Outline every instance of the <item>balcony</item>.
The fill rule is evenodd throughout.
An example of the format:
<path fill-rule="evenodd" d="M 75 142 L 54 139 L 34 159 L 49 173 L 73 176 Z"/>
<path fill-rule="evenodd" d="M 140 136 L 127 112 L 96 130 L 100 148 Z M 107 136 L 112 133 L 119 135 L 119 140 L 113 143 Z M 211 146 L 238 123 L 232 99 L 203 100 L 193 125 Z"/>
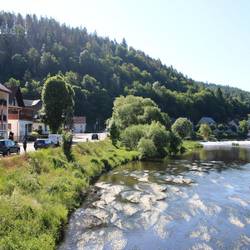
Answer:
<path fill-rule="evenodd" d="M 18 120 L 25 120 L 32 121 L 33 119 L 34 113 L 33 109 L 24 107 L 20 108 L 22 107 L 16 107 L 10 106 L 9 109 L 9 113 L 8 117 L 9 119 Z"/>

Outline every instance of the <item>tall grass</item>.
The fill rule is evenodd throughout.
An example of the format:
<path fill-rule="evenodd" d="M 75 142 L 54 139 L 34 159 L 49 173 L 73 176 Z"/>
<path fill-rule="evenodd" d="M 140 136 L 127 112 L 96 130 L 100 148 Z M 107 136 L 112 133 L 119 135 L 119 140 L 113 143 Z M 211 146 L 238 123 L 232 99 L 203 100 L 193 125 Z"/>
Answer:
<path fill-rule="evenodd" d="M 25 156 L 18 156 L 0 160 L 0 249 L 46 249 L 55 249 L 57 243 L 60 239 L 62 231 L 67 221 L 70 212 L 80 205 L 83 199 L 83 195 L 90 183 L 103 172 L 138 158 L 138 153 L 133 151 L 129 152 L 123 149 L 114 148 L 109 140 L 95 143 L 90 142 L 76 145 L 73 149 L 74 161 L 68 162 L 65 156 L 60 148 L 41 150 L 36 152 L 30 153 Z"/>

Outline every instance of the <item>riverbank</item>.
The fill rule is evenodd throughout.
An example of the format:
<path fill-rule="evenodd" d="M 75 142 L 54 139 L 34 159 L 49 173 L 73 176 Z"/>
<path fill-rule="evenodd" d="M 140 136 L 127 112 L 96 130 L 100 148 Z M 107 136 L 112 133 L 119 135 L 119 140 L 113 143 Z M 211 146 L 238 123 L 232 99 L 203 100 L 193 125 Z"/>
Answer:
<path fill-rule="evenodd" d="M 203 147 L 203 146 L 200 142 L 196 141 L 188 140 L 184 140 L 182 145 L 185 150 L 185 152 L 192 152 L 196 150 L 204 148 Z"/>
<path fill-rule="evenodd" d="M 235 148 L 235 146 L 246 147 L 250 147 L 250 141 L 242 141 L 233 140 L 229 141 L 217 141 L 213 142 L 215 141 L 202 142 L 200 143 L 204 146 L 202 147 L 230 147 L 234 146 Z"/>
<path fill-rule="evenodd" d="M 43 150 L 9 158 L 0 160 L 0 249 L 55 249 L 57 243 L 60 239 L 64 228 L 67 223 L 69 214 L 81 204 L 85 193 L 90 183 L 104 172 L 131 161 L 138 159 L 138 153 L 134 151 L 128 151 L 114 147 L 108 140 L 98 142 L 82 143 L 75 146 L 73 150 L 74 162 L 67 162 L 66 158 L 60 148 Z"/>

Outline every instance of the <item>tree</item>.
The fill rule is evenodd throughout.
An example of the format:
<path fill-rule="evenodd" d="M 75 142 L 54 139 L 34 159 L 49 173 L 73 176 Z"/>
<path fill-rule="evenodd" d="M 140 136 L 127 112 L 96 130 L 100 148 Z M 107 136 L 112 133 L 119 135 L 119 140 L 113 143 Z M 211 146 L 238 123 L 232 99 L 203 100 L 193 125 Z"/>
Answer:
<path fill-rule="evenodd" d="M 112 144 L 116 146 L 118 139 L 119 141 L 120 133 L 115 123 L 116 122 L 112 122 L 110 126 L 110 139 L 111 137 Z"/>
<path fill-rule="evenodd" d="M 62 138 L 62 147 L 64 154 L 66 157 L 68 161 L 73 161 L 74 158 L 72 152 L 72 143 L 73 137 L 72 133 L 68 132 L 64 132 Z"/>
<path fill-rule="evenodd" d="M 126 128 L 121 134 L 121 141 L 124 146 L 129 149 L 136 149 L 139 141 L 140 141 L 140 139 L 146 136 L 146 132 L 149 128 L 149 125 L 144 125 L 141 124 L 137 125 L 132 125 Z"/>
<path fill-rule="evenodd" d="M 168 132 L 163 125 L 162 125 L 158 122 L 152 122 L 148 129 L 147 130 L 147 138 L 151 139 L 154 143 L 155 147 L 156 147 L 157 151 L 159 157 L 165 157 L 167 154 L 168 138 Z"/>
<path fill-rule="evenodd" d="M 20 85 L 20 81 L 15 79 L 16 78 L 10 78 L 5 84 L 8 88 L 17 87 L 21 86 Z"/>
<path fill-rule="evenodd" d="M 27 62 L 25 58 L 25 57 L 20 54 L 17 54 L 13 55 L 11 59 L 12 61 L 13 73 L 15 77 L 20 78 L 22 77 L 24 73 L 27 66 Z"/>
<path fill-rule="evenodd" d="M 247 136 L 249 129 L 248 121 L 247 120 L 243 120 L 239 122 L 239 132 L 240 136 L 245 137 Z"/>
<path fill-rule="evenodd" d="M 198 132 L 199 132 L 200 135 L 206 140 L 208 140 L 211 135 L 212 135 L 212 131 L 209 125 L 207 124 L 201 124 L 201 125 Z"/>
<path fill-rule="evenodd" d="M 52 53 L 48 52 L 43 52 L 40 59 L 40 65 L 41 71 L 45 74 L 51 73 L 53 74 L 57 72 L 59 68 L 59 63 L 57 59 Z"/>
<path fill-rule="evenodd" d="M 73 96 L 74 98 L 74 93 L 72 89 L 64 80 L 61 76 L 57 75 L 56 76 L 50 77 L 46 80 L 42 93 L 43 107 L 46 122 L 50 127 L 53 133 L 57 133 L 59 129 L 65 121 L 67 119 L 69 119 L 69 116 L 72 115 L 71 111 L 74 105 Z"/>
<path fill-rule="evenodd" d="M 193 125 L 191 121 L 186 118 L 178 118 L 172 126 L 172 131 L 182 138 L 182 139 L 186 137 L 191 136 L 193 129 Z"/>
<path fill-rule="evenodd" d="M 182 141 L 180 137 L 174 133 L 170 131 L 168 133 L 168 146 L 166 148 L 167 152 L 169 156 L 174 156 L 181 152 L 182 148 Z"/>
<path fill-rule="evenodd" d="M 152 139 L 142 138 L 141 138 L 138 144 L 137 148 L 140 154 L 140 158 L 143 159 L 153 158 L 157 156 L 157 150 L 154 143 Z"/>
<path fill-rule="evenodd" d="M 119 129 L 122 130 L 132 125 L 141 124 L 150 124 L 154 121 L 158 121 L 163 124 L 167 126 L 170 120 L 167 114 L 162 113 L 158 106 L 151 99 L 129 95 L 125 97 L 122 96 L 115 99 L 113 109 L 112 118 L 116 123 Z"/>

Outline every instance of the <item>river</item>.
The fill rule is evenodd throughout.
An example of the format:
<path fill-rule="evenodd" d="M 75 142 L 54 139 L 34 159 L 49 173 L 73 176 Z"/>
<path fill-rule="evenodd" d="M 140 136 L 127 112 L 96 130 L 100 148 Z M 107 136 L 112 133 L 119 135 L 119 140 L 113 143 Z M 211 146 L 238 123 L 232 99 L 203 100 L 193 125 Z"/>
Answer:
<path fill-rule="evenodd" d="M 116 250 L 125 249 L 133 250 L 188 249 L 250 249 L 250 163 L 250 148 L 208 148 L 185 156 L 177 160 L 170 160 L 163 162 L 157 162 L 131 163 L 116 169 L 102 176 L 91 189 L 84 204 L 71 216 L 69 224 L 65 234 L 65 241 L 59 246 L 59 250 L 78 249 L 112 249 Z"/>

